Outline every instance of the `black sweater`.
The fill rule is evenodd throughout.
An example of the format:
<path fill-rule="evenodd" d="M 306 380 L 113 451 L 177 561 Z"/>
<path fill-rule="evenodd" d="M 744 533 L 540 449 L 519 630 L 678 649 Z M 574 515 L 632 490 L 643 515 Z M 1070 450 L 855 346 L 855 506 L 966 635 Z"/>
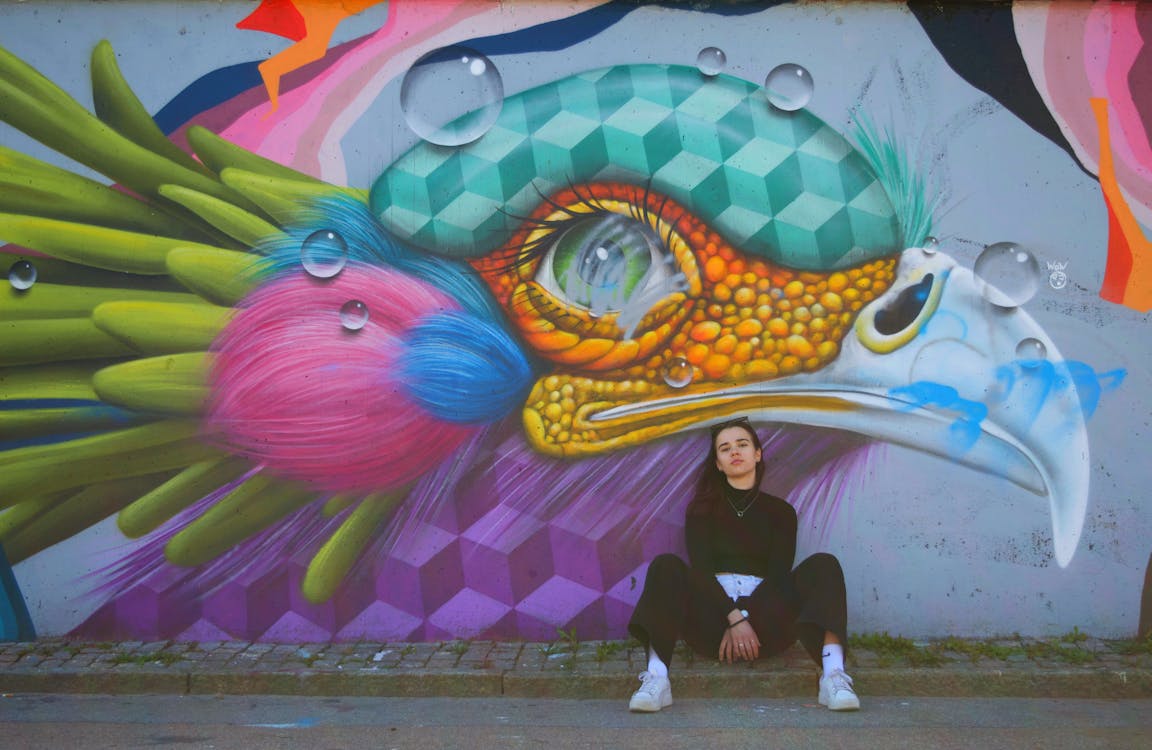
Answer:
<path fill-rule="evenodd" d="M 761 586 L 770 586 L 782 592 L 787 592 L 796 550 L 797 516 L 794 508 L 784 500 L 761 491 L 742 517 L 738 517 L 725 499 L 710 511 L 688 513 L 685 524 L 686 543 L 689 560 L 692 567 L 713 577 L 716 607 L 726 613 L 733 609 L 733 603 L 713 575 L 722 572 L 753 575 L 765 579 Z"/>

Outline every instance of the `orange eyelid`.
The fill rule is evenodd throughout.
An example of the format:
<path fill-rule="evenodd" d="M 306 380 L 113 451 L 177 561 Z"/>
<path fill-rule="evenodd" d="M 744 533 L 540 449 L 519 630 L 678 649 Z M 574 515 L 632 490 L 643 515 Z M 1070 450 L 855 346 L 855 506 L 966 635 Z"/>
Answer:
<path fill-rule="evenodd" d="M 530 346 L 545 358 L 590 372 L 620 371 L 657 356 L 693 309 L 686 301 L 702 294 L 703 282 L 696 251 L 687 238 L 700 235 L 706 226 L 670 199 L 635 186 L 618 183 L 593 183 L 560 191 L 538 208 L 503 249 L 473 261 Z M 600 212 L 619 214 L 647 224 L 666 247 L 676 272 L 683 274 L 685 290 L 667 293 L 649 308 L 626 340 L 616 312 L 597 317 L 582 309 L 568 305 L 535 281 L 543 255 L 536 251 L 549 242 L 549 237 L 565 231 L 564 223 Z"/>

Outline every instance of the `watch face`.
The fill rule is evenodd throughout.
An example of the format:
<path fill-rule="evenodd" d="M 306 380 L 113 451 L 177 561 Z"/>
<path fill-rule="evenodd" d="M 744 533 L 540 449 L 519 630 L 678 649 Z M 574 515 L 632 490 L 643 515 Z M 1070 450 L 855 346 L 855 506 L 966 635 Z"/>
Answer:
<path fill-rule="evenodd" d="M 747 610 L 740 610 L 742 616 L 746 618 L 750 615 L 749 614 Z"/>

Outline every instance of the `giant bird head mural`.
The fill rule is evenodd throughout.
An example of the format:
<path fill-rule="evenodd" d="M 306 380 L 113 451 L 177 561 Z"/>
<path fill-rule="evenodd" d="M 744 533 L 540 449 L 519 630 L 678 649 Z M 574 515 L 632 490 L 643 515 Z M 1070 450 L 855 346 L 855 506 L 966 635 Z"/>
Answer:
<path fill-rule="evenodd" d="M 115 512 L 124 533 L 147 541 L 116 573 L 120 593 L 145 576 L 165 578 L 174 591 L 221 591 L 238 577 L 235 559 L 303 560 L 300 586 L 309 603 L 325 603 L 364 576 L 411 620 L 453 599 L 456 586 L 429 605 L 428 586 L 410 595 L 377 559 L 400 549 L 446 501 L 471 507 L 454 532 L 479 544 L 536 533 L 502 520 L 468 536 L 496 511 L 545 524 L 575 503 L 597 519 L 683 507 L 706 426 L 743 413 L 768 432 L 774 481 L 791 488 L 813 471 L 848 470 L 833 460 L 872 440 L 897 443 L 1006 478 L 1050 505 L 1056 560 L 1066 566 L 1077 548 L 1087 500 L 1088 448 L 1075 378 L 1052 341 L 1023 309 L 1002 304 L 929 238 L 932 201 L 887 141 L 862 128 L 855 144 L 806 109 L 780 110 L 746 80 L 676 66 L 624 65 L 588 71 L 510 96 L 489 131 L 459 147 L 421 143 L 386 168 L 368 193 L 329 185 L 239 149 L 200 127 L 188 132 L 195 159 L 161 136 L 122 80 L 104 44 L 93 57 L 96 117 L 30 68 L 0 49 L 0 117 L 123 185 L 120 192 L 6 149 L 0 237 L 46 255 L 25 257 L 41 278 L 4 301 L 3 412 L 6 436 L 26 442 L 0 453 L 5 482 L 0 540 L 18 562 Z M 588 547 L 564 547 L 553 533 L 549 543 L 507 545 L 523 568 L 559 570 Z M 589 602 L 618 584 L 647 554 L 634 535 L 632 552 L 596 548 L 606 571 L 617 553 L 629 559 L 589 589 Z M 538 593 L 529 583 L 512 581 L 500 617 Z M 492 633 L 532 633 L 517 620 L 491 618 Z M 1021 341 L 1043 348 L 1045 359 L 1019 355 Z M 154 635 L 175 636 L 184 625 L 156 625 Z"/>

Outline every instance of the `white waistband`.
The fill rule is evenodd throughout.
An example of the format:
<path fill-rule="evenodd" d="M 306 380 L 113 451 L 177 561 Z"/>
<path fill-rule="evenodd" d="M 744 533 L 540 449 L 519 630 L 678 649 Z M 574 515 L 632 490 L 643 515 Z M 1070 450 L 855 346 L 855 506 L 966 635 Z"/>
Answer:
<path fill-rule="evenodd" d="M 757 576 L 742 574 L 717 574 L 716 578 L 730 598 L 734 600 L 741 596 L 749 596 L 757 586 L 761 583 L 763 579 Z"/>

